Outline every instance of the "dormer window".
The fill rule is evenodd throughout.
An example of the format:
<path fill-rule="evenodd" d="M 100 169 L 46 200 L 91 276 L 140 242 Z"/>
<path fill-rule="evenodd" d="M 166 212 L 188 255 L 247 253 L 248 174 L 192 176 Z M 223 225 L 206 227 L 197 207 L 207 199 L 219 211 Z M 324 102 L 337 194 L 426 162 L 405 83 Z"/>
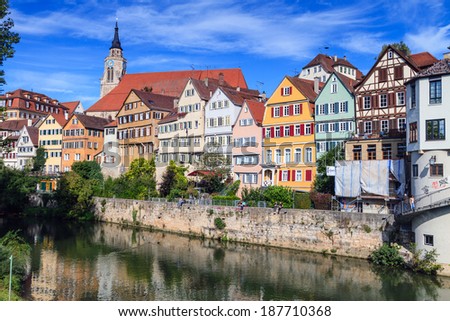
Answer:
<path fill-rule="evenodd" d="M 292 94 L 292 87 L 282 87 L 281 90 L 281 95 L 284 96 L 288 96 Z"/>

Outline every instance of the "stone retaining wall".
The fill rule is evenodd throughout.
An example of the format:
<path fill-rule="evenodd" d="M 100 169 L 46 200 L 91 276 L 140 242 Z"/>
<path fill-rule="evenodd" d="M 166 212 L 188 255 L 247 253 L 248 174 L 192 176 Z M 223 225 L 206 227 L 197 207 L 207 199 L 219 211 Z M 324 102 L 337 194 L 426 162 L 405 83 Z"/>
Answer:
<path fill-rule="evenodd" d="M 387 239 L 392 229 L 393 218 L 387 215 L 336 212 L 315 210 L 303 210 L 283 209 L 280 214 L 274 213 L 272 209 L 262 208 L 245 208 L 243 213 L 234 207 L 194 205 L 184 204 L 181 208 L 175 203 L 162 203 L 132 200 L 96 198 L 96 215 L 99 220 L 109 222 L 124 224 L 133 224 L 176 233 L 192 235 L 208 238 L 221 239 L 270 246 L 327 253 L 334 253 L 338 255 L 366 258 Z M 226 224 L 224 229 L 217 228 L 215 222 L 218 217 Z"/>

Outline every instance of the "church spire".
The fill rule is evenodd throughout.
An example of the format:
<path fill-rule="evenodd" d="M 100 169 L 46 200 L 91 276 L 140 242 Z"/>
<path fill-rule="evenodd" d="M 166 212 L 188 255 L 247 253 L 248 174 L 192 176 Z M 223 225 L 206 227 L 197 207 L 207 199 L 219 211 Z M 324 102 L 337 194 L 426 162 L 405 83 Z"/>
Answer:
<path fill-rule="evenodd" d="M 118 22 L 116 18 L 115 30 L 114 37 L 114 38 L 111 45 L 110 49 L 118 49 L 122 50 L 121 44 L 119 38 L 119 33 Z"/>

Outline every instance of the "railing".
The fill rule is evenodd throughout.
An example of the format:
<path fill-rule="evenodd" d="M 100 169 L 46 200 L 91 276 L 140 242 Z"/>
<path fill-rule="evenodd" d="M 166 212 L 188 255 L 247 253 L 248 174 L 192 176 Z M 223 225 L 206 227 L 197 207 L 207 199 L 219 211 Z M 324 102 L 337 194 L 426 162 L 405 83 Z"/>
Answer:
<path fill-rule="evenodd" d="M 240 201 L 241 200 L 231 200 L 211 199 L 201 198 L 199 199 L 195 198 L 191 199 L 189 198 L 183 200 L 183 206 L 188 205 L 197 205 L 218 206 L 222 206 L 237 207 Z M 178 198 L 170 201 L 165 198 L 150 198 L 149 201 L 162 203 L 166 203 L 170 202 L 173 203 L 177 203 L 181 200 Z M 251 202 L 246 204 L 246 206 L 265 208 L 267 207 L 267 203 L 264 201 L 260 201 L 256 202 Z"/>

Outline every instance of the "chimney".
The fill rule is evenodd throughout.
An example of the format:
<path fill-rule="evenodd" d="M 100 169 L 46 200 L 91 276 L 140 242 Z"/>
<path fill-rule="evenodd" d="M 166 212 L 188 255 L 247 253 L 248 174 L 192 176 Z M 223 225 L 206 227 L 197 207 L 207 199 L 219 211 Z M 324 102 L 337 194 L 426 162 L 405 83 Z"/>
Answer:
<path fill-rule="evenodd" d="M 205 86 L 208 87 L 208 83 L 209 81 L 207 77 L 204 79 Z"/>
<path fill-rule="evenodd" d="M 237 92 L 241 91 L 241 89 L 239 85 L 237 88 L 236 86 L 236 91 L 239 91 Z"/>
<path fill-rule="evenodd" d="M 178 108 L 179 99 L 174 99 L 173 103 L 173 107 L 176 108 Z"/>
<path fill-rule="evenodd" d="M 30 126 L 28 127 L 32 126 L 32 119 L 27 119 L 27 126 Z"/>
<path fill-rule="evenodd" d="M 219 73 L 219 85 L 221 85 L 221 87 L 224 83 L 224 75 L 221 71 L 221 73 Z"/>
<path fill-rule="evenodd" d="M 266 101 L 266 94 L 264 90 L 261 95 L 260 93 L 260 97 L 262 101 Z"/>
<path fill-rule="evenodd" d="M 66 120 L 68 120 L 68 113 L 65 109 L 64 114 L 65 121 Z"/>
<path fill-rule="evenodd" d="M 319 94 L 320 90 L 319 86 L 320 82 L 320 78 L 319 77 L 315 77 L 314 80 L 314 92 L 317 94 Z"/>
<path fill-rule="evenodd" d="M 346 54 L 345 56 L 344 54 L 343 58 L 346 62 L 347 59 Z"/>
<path fill-rule="evenodd" d="M 337 56 L 336 54 L 333 58 L 336 63 L 337 61 Z"/>

